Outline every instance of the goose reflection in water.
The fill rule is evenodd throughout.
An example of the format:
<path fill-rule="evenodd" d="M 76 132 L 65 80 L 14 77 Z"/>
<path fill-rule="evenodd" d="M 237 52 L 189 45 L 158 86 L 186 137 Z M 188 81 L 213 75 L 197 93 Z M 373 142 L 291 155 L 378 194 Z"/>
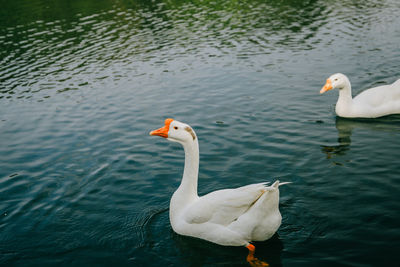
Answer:
<path fill-rule="evenodd" d="M 349 119 L 336 116 L 336 128 L 338 132 L 338 138 L 337 140 L 339 144 L 333 146 L 321 145 L 322 152 L 326 154 L 327 159 L 331 159 L 333 155 L 334 156 L 340 156 L 345 155 L 348 150 L 350 149 L 352 132 L 355 129 L 370 131 L 400 132 L 400 115 L 393 115 L 374 119 Z M 335 163 L 339 165 L 341 163 Z"/>

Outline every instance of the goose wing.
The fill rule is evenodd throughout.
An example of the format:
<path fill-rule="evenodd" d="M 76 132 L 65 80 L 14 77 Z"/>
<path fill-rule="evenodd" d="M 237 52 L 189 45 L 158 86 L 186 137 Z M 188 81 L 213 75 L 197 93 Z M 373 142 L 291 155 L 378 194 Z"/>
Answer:
<path fill-rule="evenodd" d="M 187 207 L 184 214 L 184 218 L 187 223 L 198 224 L 209 222 L 224 225 L 228 225 L 249 209 L 260 197 L 267 189 L 266 183 L 260 183 L 258 184 L 253 184 L 233 189 L 227 189 L 215 191 L 201 197 L 195 202 Z"/>

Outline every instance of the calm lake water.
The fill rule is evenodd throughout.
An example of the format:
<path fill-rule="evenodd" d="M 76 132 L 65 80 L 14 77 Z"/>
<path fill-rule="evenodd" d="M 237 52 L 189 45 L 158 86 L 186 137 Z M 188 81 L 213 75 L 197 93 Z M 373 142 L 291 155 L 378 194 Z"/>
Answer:
<path fill-rule="evenodd" d="M 148 135 L 149 131 L 162 126 L 165 118 L 171 117 L 191 125 L 199 136 L 200 148 L 199 195 L 219 189 L 278 179 L 293 183 L 281 188 L 280 208 L 283 218 L 282 226 L 271 240 L 256 243 L 256 256 L 274 266 L 400 266 L 400 115 L 372 120 L 348 120 L 335 117 L 334 108 L 338 93 L 333 91 L 320 96 L 319 91 L 327 77 L 336 72 L 345 73 L 351 80 L 354 94 L 370 87 L 393 82 L 400 77 L 400 4 L 399 0 L 265 1 L 93 1 L 28 1 L 3 1 L 0 16 L 0 265 L 25 266 L 61 265 L 80 266 L 246 266 L 247 249 L 239 247 L 224 247 L 174 234 L 168 220 L 169 199 L 179 184 L 183 169 L 184 154 L 179 145 Z"/>

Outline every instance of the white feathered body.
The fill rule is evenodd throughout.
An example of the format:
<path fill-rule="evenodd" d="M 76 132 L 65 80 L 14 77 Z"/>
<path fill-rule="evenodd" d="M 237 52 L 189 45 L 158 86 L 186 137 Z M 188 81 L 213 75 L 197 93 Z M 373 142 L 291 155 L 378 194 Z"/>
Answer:
<path fill-rule="evenodd" d="M 233 189 L 226 189 L 212 192 L 201 197 L 195 197 L 188 200 L 186 194 L 178 189 L 174 194 L 170 203 L 170 219 L 173 230 L 179 234 L 184 235 L 201 238 L 221 245 L 238 246 L 246 245 L 250 241 L 260 241 L 268 239 L 277 231 L 281 223 L 282 218 L 279 209 L 279 181 L 277 181 L 271 186 L 267 187 L 265 183 L 253 184 Z"/>
<path fill-rule="evenodd" d="M 337 102 L 335 110 L 337 114 L 342 117 L 355 118 L 375 118 L 393 114 L 400 114 L 400 79 L 394 83 L 389 85 L 385 85 L 368 89 L 359 94 L 352 99 L 350 90 L 350 99 L 341 96 L 342 92 L 339 93 L 339 98 Z"/>

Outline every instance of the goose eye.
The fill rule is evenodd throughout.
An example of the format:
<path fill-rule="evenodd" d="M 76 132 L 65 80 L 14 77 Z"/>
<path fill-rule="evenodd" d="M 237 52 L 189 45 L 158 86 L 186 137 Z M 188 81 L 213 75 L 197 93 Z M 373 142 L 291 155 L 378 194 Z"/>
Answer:
<path fill-rule="evenodd" d="M 178 130 L 178 127 L 176 126 L 173 127 L 175 128 L 173 129 Z"/>
<path fill-rule="evenodd" d="M 334 81 L 338 81 L 338 78 L 337 78 L 335 79 L 334 80 Z"/>

